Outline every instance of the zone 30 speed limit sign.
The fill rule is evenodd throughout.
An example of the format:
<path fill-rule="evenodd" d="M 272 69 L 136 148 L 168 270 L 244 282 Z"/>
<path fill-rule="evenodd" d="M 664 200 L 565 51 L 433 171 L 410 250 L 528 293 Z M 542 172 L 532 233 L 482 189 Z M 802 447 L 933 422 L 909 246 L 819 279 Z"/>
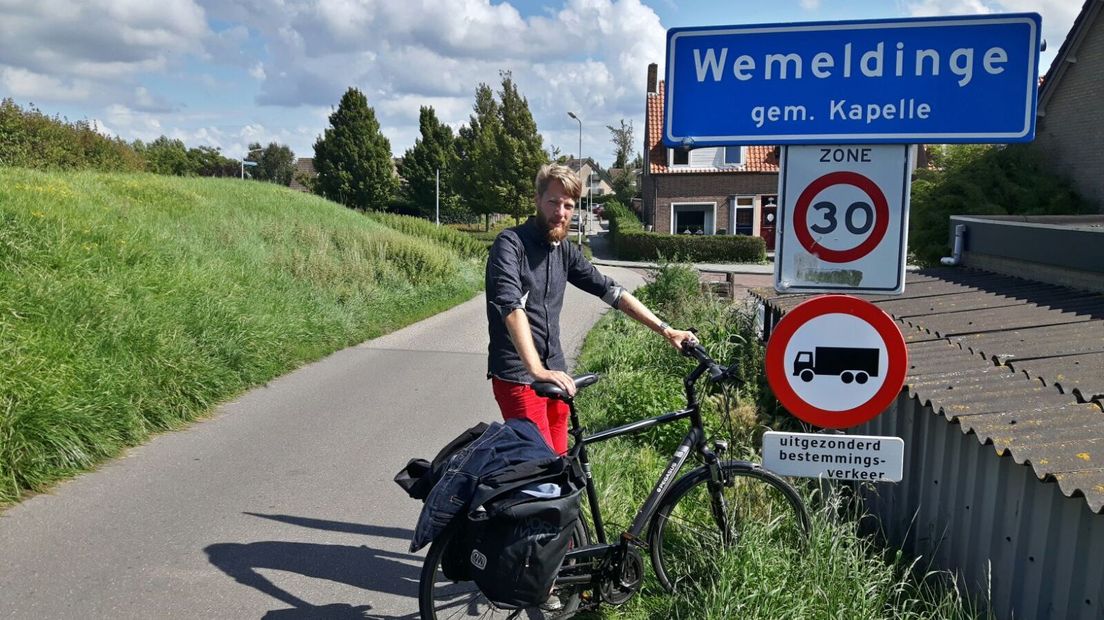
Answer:
<path fill-rule="evenodd" d="M 903 292 L 910 178 L 909 145 L 802 145 L 783 147 L 779 185 L 781 213 L 777 230 L 775 288 L 781 292 L 871 292 L 891 294 Z"/>

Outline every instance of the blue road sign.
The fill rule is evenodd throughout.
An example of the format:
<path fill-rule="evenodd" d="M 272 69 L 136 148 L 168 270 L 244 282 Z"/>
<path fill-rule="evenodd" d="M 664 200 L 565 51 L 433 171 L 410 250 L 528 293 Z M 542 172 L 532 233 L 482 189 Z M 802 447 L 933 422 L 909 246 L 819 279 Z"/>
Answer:
<path fill-rule="evenodd" d="M 668 30 L 664 140 L 670 147 L 739 144 L 913 143 L 985 143 L 1026 142 L 1034 139 L 1041 18 L 1036 13 L 953 17 L 684 28 Z"/>

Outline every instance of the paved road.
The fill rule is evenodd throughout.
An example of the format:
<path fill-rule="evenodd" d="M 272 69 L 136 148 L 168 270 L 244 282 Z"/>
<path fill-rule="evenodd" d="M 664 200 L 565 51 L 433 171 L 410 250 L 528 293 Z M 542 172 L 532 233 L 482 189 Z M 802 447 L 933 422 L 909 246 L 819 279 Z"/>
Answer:
<path fill-rule="evenodd" d="M 311 618 L 407 618 L 417 616 L 416 587 L 422 556 L 406 552 L 420 504 L 406 497 L 390 479 L 411 456 L 431 457 L 443 444 L 476 421 L 498 418 L 485 373 L 485 314 L 483 296 L 391 335 L 344 350 L 282 377 L 219 408 L 211 418 L 179 432 L 165 434 L 92 472 L 30 499 L 0 515 L 0 618 L 265 618 L 275 620 Z M 573 351 L 606 306 L 570 287 L 564 347 Z M 628 287 L 641 283 L 640 276 L 626 269 L 603 269 Z"/>

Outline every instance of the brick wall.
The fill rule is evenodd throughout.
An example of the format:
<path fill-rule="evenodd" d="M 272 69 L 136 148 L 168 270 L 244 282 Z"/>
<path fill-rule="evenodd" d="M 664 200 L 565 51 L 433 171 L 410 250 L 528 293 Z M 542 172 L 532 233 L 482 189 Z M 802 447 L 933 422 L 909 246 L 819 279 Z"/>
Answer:
<path fill-rule="evenodd" d="M 1036 130 L 1036 145 L 1053 163 L 1056 171 L 1072 180 L 1080 193 L 1086 198 L 1096 201 L 1101 212 L 1104 212 L 1104 149 L 1104 82 L 1101 78 L 1104 73 L 1104 16 L 1103 11 L 1090 27 L 1086 37 L 1074 54 L 1076 61 L 1068 66 L 1045 110 L 1045 116 L 1039 118 Z"/>
<path fill-rule="evenodd" d="M 657 232 L 669 232 L 671 222 L 671 203 L 716 203 L 716 213 L 715 228 L 731 231 L 732 227 L 729 221 L 729 197 L 735 195 L 777 194 L 779 175 L 771 173 L 735 173 L 731 174 L 690 174 L 648 175 L 644 184 L 645 218 L 654 213 L 654 220 L 645 222 L 654 225 Z"/>

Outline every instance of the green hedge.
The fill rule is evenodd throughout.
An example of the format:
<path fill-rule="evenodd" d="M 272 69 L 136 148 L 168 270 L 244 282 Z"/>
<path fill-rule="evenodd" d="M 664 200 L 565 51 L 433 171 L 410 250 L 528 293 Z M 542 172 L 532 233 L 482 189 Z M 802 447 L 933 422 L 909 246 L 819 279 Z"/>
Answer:
<path fill-rule="evenodd" d="M 609 234 L 614 240 L 623 231 L 644 231 L 643 225 L 632 210 L 625 206 L 617 200 L 610 200 L 604 204 L 603 211 L 603 216 L 609 220 Z"/>
<path fill-rule="evenodd" d="M 677 257 L 680 261 L 699 262 L 721 262 L 752 263 L 764 261 L 766 256 L 765 242 L 761 237 L 740 235 L 710 235 L 706 236 L 674 235 L 632 230 L 620 233 L 615 245 L 619 258 L 626 260 L 655 260 L 661 257 Z"/>
<path fill-rule="evenodd" d="M 761 237 L 738 235 L 719 235 L 701 236 L 664 234 L 645 231 L 640 221 L 631 210 L 615 201 L 606 205 L 604 213 L 610 222 L 609 231 L 614 250 L 621 260 L 655 260 L 662 257 L 694 262 L 763 262 L 767 256 L 765 242 Z"/>

